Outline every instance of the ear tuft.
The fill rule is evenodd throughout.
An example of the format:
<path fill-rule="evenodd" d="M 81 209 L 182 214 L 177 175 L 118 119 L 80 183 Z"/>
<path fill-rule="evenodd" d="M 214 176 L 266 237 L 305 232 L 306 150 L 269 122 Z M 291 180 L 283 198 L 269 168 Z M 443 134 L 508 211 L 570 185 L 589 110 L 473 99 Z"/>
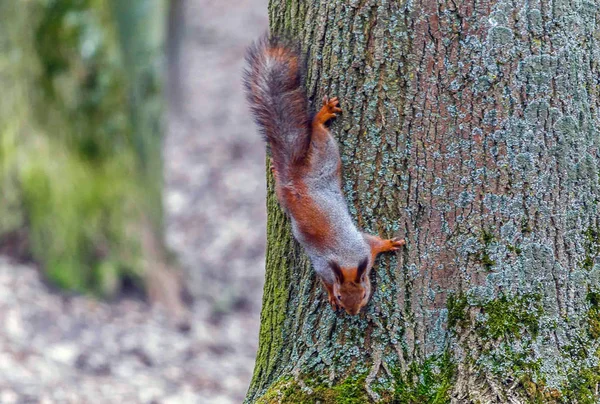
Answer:
<path fill-rule="evenodd" d="M 341 268 L 336 262 L 332 261 L 330 261 L 329 264 L 336 278 L 340 284 L 343 283 L 344 278 L 343 275 Z"/>
<path fill-rule="evenodd" d="M 368 257 L 365 257 L 359 264 L 357 268 L 356 278 L 356 282 L 358 283 L 362 281 L 362 279 L 365 274 L 368 263 Z"/>

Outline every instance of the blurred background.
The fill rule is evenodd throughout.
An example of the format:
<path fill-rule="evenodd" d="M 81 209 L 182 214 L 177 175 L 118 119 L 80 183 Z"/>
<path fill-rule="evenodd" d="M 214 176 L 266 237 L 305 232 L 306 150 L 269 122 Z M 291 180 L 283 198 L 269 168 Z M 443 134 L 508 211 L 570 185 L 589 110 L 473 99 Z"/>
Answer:
<path fill-rule="evenodd" d="M 246 106 L 241 83 L 244 51 L 252 40 L 267 31 L 267 0 L 0 0 L 0 218 L 0 403 L 241 403 L 251 379 L 257 345 L 263 280 L 266 225 L 264 148 Z"/>

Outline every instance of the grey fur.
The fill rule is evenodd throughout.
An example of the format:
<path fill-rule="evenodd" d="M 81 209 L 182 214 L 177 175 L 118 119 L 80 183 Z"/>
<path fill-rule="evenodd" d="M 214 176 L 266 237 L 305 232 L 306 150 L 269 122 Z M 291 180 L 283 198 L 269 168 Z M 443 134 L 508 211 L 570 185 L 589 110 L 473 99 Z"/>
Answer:
<path fill-rule="evenodd" d="M 334 138 L 329 134 L 327 142 L 323 144 L 311 143 L 309 151 L 309 163 L 311 167 L 304 179 L 310 194 L 316 204 L 329 220 L 333 228 L 332 232 L 335 236 L 332 247 L 326 248 L 319 246 L 313 245 L 298 231 L 294 217 L 291 216 L 293 234 L 304 247 L 312 262 L 316 272 L 328 282 L 332 284 L 335 278 L 329 265 L 329 261 L 334 261 L 343 268 L 356 267 L 367 256 L 369 260 L 368 272 L 372 265 L 370 258 L 370 248 L 362 234 L 356 227 L 348 211 L 347 204 L 341 190 L 341 182 L 336 170 L 340 162 L 338 146 Z M 285 185 L 294 187 L 291 183 Z"/>

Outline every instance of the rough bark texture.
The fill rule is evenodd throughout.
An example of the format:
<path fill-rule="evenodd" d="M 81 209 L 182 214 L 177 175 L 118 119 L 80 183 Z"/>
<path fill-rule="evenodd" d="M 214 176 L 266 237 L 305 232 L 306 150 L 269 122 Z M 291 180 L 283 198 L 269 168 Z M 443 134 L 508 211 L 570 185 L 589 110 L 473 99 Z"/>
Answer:
<path fill-rule="evenodd" d="M 401 236 L 407 239 L 407 247 L 395 256 L 380 257 L 373 273 L 374 294 L 366 311 L 359 317 L 334 314 L 301 249 L 291 238 L 290 227 L 276 203 L 270 178 L 267 264 L 259 352 L 247 402 L 432 402 L 597 402 L 599 375 L 600 300 L 599 137 L 598 129 L 600 37 L 598 8 L 595 2 L 556 0 L 472 1 L 332 1 L 272 0 L 270 6 L 271 32 L 297 37 L 308 57 L 307 89 L 312 100 L 318 100 L 325 94 L 339 96 L 344 112 L 331 128 L 340 143 L 344 170 L 344 189 L 352 213 L 362 229 L 387 236 Z"/>

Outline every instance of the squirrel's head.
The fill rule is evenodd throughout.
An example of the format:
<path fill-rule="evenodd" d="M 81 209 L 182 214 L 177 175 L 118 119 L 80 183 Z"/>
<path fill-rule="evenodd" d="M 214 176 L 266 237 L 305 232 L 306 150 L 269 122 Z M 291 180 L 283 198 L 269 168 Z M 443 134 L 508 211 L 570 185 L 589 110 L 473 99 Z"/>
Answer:
<path fill-rule="evenodd" d="M 357 267 L 341 268 L 336 262 L 330 262 L 331 269 L 335 275 L 335 280 L 333 288 L 335 298 L 340 306 L 344 308 L 347 313 L 351 315 L 356 315 L 367 304 L 370 297 L 371 289 L 370 280 L 368 274 L 368 266 L 369 262 L 368 257 L 359 262 Z"/>

